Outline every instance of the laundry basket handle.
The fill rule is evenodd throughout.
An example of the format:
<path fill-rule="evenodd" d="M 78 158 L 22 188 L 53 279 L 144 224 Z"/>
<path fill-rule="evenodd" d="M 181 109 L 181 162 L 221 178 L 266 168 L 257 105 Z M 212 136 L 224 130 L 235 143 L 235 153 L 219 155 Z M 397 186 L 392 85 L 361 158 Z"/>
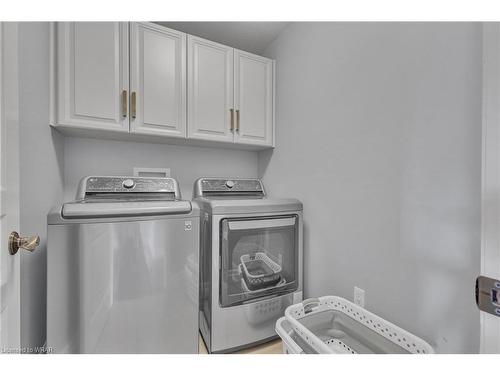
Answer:
<path fill-rule="evenodd" d="M 277 322 L 275 328 L 276 331 L 281 338 L 285 345 L 286 346 L 290 349 L 292 353 L 297 354 L 299 354 L 304 353 L 303 349 L 297 344 L 290 334 L 289 329 L 288 330 L 282 325 L 288 323 L 290 326 L 290 324 L 286 318 L 287 317 L 281 317 Z M 292 331 L 293 333 L 293 329 L 292 327 Z"/>
<path fill-rule="evenodd" d="M 319 305 L 320 301 L 319 298 L 311 298 L 304 300 L 302 303 L 304 311 L 304 314 L 307 314 L 311 312 L 314 305 Z"/>
<path fill-rule="evenodd" d="M 314 351 L 319 354 L 332 354 L 336 353 L 333 348 L 331 348 L 325 343 L 319 339 L 315 340 L 314 337 L 316 337 L 311 331 L 300 323 L 293 317 L 286 317 L 289 323 L 297 334 L 310 346 L 311 346 Z"/>

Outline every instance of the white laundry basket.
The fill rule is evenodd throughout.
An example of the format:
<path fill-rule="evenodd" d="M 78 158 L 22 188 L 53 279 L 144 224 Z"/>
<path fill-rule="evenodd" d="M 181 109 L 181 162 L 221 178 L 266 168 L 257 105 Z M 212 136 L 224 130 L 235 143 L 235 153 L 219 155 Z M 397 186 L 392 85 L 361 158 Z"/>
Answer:
<path fill-rule="evenodd" d="M 296 334 L 286 317 L 282 317 L 276 321 L 276 332 L 280 337 L 282 341 L 284 354 L 315 354 L 314 350 L 303 340 Z"/>
<path fill-rule="evenodd" d="M 306 300 L 302 302 L 288 307 L 285 311 L 286 323 L 282 321 L 276 325 L 277 332 L 282 338 L 285 336 L 284 344 L 289 352 L 293 353 L 297 351 L 297 346 L 305 352 L 304 348 L 315 353 L 325 354 L 390 353 L 425 354 L 434 353 L 433 349 L 427 342 L 361 307 L 343 298 L 334 296 L 326 296 Z M 292 338 L 294 333 L 297 338 Z"/>

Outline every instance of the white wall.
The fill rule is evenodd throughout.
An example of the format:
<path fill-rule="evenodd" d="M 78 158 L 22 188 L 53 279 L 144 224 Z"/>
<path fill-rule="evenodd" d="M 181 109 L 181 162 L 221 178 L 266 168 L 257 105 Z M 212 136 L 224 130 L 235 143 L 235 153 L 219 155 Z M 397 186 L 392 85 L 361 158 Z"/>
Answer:
<path fill-rule="evenodd" d="M 477 24 L 300 23 L 289 26 L 269 47 L 265 54 L 277 59 L 277 149 L 259 154 L 259 171 L 270 194 L 299 197 L 304 203 L 305 233 L 305 293 L 307 297 L 333 294 L 352 299 L 353 287 L 358 286 L 366 290 L 366 307 L 429 341 L 440 352 L 479 352 L 479 314 L 474 303 L 474 279 L 479 274 L 480 251 L 481 93 L 481 26 Z"/>
<path fill-rule="evenodd" d="M 41 235 L 41 244 L 32 254 L 21 250 L 21 347 L 40 347 L 45 341 L 46 323 L 46 215 L 52 206 L 63 200 L 63 137 L 49 127 L 49 97 L 48 93 L 49 81 L 49 23 L 19 23 L 19 70 L 20 140 L 20 229 L 22 235 Z"/>
<path fill-rule="evenodd" d="M 74 199 L 79 180 L 85 175 L 132 175 L 133 167 L 170 168 L 172 177 L 178 179 L 183 199 L 191 199 L 195 178 L 206 176 L 257 177 L 258 157 L 256 152 L 225 149 L 179 146 L 175 145 L 112 141 L 66 137 L 65 142 L 65 201 Z"/>

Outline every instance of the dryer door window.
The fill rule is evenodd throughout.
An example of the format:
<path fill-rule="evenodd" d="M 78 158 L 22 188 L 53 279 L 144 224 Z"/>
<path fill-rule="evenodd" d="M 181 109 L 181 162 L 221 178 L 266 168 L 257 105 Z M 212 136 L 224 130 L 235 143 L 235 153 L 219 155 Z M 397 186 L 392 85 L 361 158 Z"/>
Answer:
<path fill-rule="evenodd" d="M 238 305 L 254 299 L 288 293 L 297 289 L 298 285 L 298 231 L 299 219 L 297 215 L 280 216 L 249 218 L 225 219 L 221 220 L 220 277 L 220 303 L 222 307 Z"/>

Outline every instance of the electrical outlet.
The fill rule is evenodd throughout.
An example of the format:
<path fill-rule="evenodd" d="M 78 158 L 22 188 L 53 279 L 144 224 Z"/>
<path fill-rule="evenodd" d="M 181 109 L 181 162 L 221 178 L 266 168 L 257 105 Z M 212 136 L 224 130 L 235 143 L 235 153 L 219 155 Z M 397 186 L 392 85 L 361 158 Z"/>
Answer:
<path fill-rule="evenodd" d="M 365 305 L 365 291 L 362 289 L 358 287 L 354 287 L 354 303 L 362 307 L 366 306 Z"/>

